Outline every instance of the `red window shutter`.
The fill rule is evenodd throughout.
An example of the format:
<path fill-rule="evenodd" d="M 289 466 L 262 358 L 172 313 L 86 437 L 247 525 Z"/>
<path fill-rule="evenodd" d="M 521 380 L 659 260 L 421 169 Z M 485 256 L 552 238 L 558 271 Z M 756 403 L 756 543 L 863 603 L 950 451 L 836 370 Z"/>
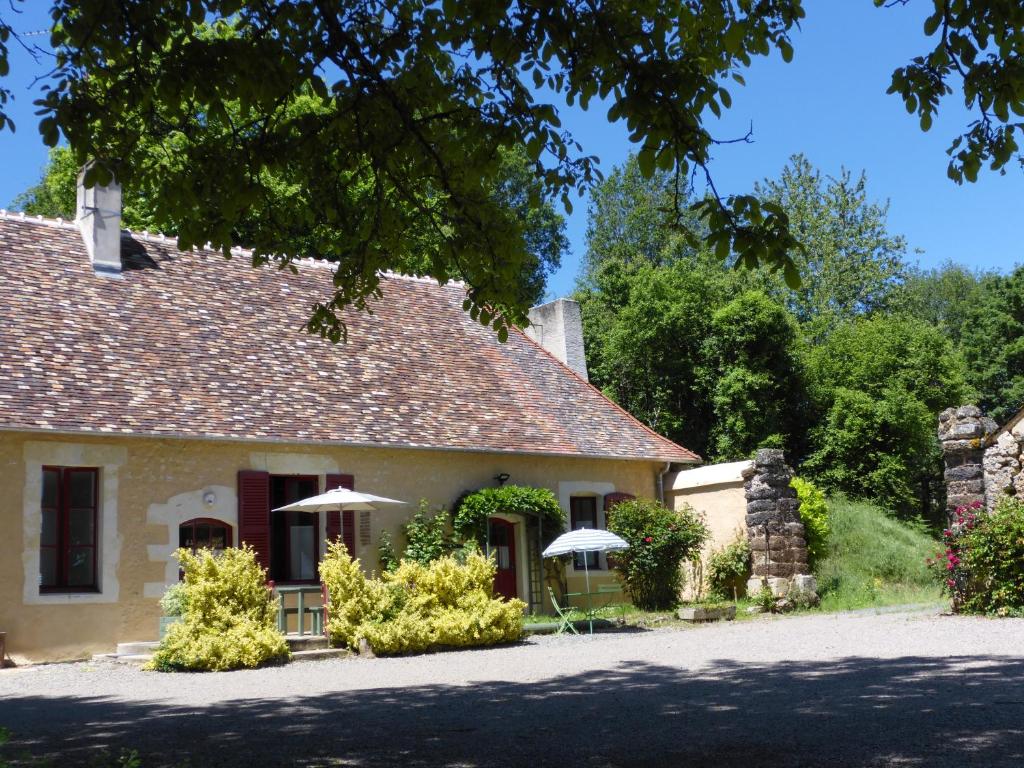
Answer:
<path fill-rule="evenodd" d="M 238 474 L 238 520 L 240 544 L 249 544 L 256 552 L 256 558 L 261 567 L 269 570 L 270 562 L 270 507 L 269 474 L 261 471 L 241 470 Z"/>
<path fill-rule="evenodd" d="M 631 500 L 636 497 L 631 494 L 620 492 L 614 492 L 604 496 L 604 510 L 608 511 L 618 503 L 622 501 Z"/>
<path fill-rule="evenodd" d="M 327 512 L 326 531 L 328 542 L 341 537 L 350 554 L 354 556 L 355 548 L 355 542 L 354 517 L 352 512 L 345 512 L 343 521 L 343 515 L 338 511 Z M 326 491 L 342 487 L 347 489 L 354 490 L 354 476 L 345 474 L 326 474 Z"/>

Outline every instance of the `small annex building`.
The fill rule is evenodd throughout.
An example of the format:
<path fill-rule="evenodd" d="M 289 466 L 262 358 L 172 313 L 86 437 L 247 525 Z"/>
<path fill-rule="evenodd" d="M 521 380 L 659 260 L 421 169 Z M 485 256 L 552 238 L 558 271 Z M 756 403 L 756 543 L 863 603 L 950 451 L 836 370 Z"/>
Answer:
<path fill-rule="evenodd" d="M 462 310 L 463 286 L 388 275 L 370 312 L 345 312 L 348 343 L 333 344 L 302 330 L 312 305 L 332 289 L 332 270 L 311 262 L 299 264 L 297 274 L 202 250 L 181 252 L 170 239 L 121 232 L 117 188 L 97 190 L 77 223 L 0 213 L 0 515 L 6 534 L 0 541 L 0 626 L 14 660 L 61 660 L 108 652 L 119 642 L 156 639 L 159 596 L 179 577 L 172 553 L 179 547 L 253 545 L 276 583 L 311 582 L 326 539 L 340 536 L 369 571 L 377 567 L 377 546 L 384 531 L 395 537 L 420 500 L 450 508 L 463 492 L 494 485 L 498 480 L 553 489 L 573 527 L 603 526 L 606 500 L 628 496 L 657 497 L 667 474 L 700 460 L 694 453 L 654 433 L 587 383 L 570 302 L 541 311 L 536 336 L 562 358 L 516 329 L 504 345 Z M 530 519 L 493 520 L 500 561 L 515 595 L 539 610 L 545 595 Z M 270 514 L 270 509 L 340 485 L 404 500 L 409 506 L 376 512 L 314 515 Z M 583 580 L 569 563 L 570 589 Z"/>

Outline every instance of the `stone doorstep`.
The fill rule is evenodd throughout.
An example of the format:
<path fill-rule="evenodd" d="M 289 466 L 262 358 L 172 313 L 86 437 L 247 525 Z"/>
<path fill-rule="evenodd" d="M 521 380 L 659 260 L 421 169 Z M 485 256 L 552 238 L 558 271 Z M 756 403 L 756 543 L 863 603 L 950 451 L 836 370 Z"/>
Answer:
<path fill-rule="evenodd" d="M 293 661 L 312 661 L 321 659 L 345 657 L 352 655 L 349 650 L 329 648 L 326 636 L 296 635 L 286 635 L 286 641 L 291 652 Z M 115 653 L 96 654 L 91 658 L 95 661 L 111 661 L 128 664 L 142 665 L 153 659 L 153 653 L 158 645 L 158 641 L 141 641 L 135 642 L 119 643 Z"/>
<path fill-rule="evenodd" d="M 357 655 L 344 648 L 329 648 L 328 647 L 310 650 L 293 651 L 291 661 L 293 662 L 316 661 L 328 659 L 354 657 Z"/>
<path fill-rule="evenodd" d="M 328 640 L 326 636 L 320 635 L 307 635 L 287 634 L 285 638 L 290 650 L 293 653 L 307 651 L 328 649 Z"/>

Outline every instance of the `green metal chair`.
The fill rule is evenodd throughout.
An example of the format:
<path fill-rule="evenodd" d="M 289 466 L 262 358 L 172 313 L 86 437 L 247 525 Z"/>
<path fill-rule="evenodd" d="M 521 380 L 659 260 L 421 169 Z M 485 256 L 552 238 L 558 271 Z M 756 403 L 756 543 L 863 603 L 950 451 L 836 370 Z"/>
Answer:
<path fill-rule="evenodd" d="M 571 618 L 573 610 L 570 605 L 560 606 L 553 589 L 549 585 L 548 589 L 550 597 L 551 603 L 559 619 L 559 625 L 555 634 L 561 634 L 568 631 L 579 636 L 579 632 L 574 625 Z"/>

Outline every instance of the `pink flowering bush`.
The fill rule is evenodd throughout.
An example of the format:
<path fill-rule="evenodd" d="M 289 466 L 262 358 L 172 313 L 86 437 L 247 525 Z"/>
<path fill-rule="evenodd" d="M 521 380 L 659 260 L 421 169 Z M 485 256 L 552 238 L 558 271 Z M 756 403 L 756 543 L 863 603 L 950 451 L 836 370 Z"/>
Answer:
<path fill-rule="evenodd" d="M 1011 496 L 999 502 L 992 514 L 985 513 L 980 502 L 958 508 L 950 525 L 942 534 L 943 549 L 926 562 L 942 582 L 956 612 L 1004 615 L 1020 615 L 1024 608 L 1024 504 Z"/>

